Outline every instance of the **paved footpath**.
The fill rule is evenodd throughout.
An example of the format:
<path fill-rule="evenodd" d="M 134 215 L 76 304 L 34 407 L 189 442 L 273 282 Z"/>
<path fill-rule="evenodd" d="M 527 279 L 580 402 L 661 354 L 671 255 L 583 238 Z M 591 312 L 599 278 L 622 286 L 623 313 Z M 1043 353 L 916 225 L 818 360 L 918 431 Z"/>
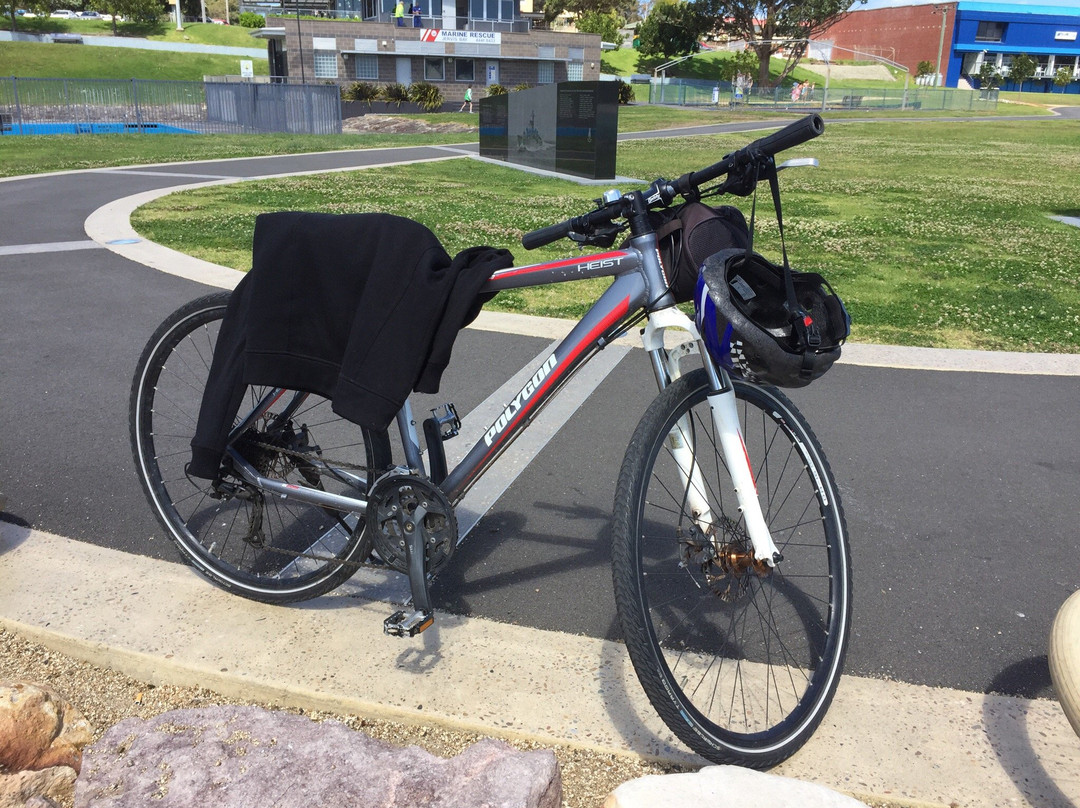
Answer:
<path fill-rule="evenodd" d="M 169 187 L 205 182 L 461 156 L 455 149 L 423 148 L 101 170 L 0 182 L 0 394 L 10 427 L 0 442 L 0 484 L 14 521 L 0 524 L 0 620 L 48 642 L 144 676 L 370 711 L 677 758 L 684 756 L 643 703 L 616 639 L 606 540 L 614 472 L 652 383 L 638 349 L 616 345 L 588 367 L 517 446 L 469 506 L 475 525 L 469 540 L 438 584 L 439 629 L 409 643 L 383 637 L 380 628 L 394 584 L 367 580 L 300 608 L 272 609 L 221 594 L 182 567 L 147 510 L 132 476 L 126 437 L 127 387 L 141 344 L 166 313 L 199 293 L 234 283 L 237 275 L 144 244 L 102 246 L 131 237 L 124 211 Z M 852 345 L 829 380 L 796 395 L 827 450 L 844 495 L 854 550 L 856 613 L 848 673 L 825 725 L 803 752 L 779 771 L 846 790 L 965 805 L 1080 805 L 1080 745 L 1050 696 L 1044 648 L 1052 613 L 1076 586 L 1076 525 L 1077 419 L 1067 419 L 1080 392 L 1078 357 L 888 350 Z M 507 397 L 502 382 L 545 350 L 563 326 L 557 322 L 487 315 L 464 334 L 442 395 L 483 425 Z M 63 590 L 40 586 L 60 565 L 72 573 Z"/>

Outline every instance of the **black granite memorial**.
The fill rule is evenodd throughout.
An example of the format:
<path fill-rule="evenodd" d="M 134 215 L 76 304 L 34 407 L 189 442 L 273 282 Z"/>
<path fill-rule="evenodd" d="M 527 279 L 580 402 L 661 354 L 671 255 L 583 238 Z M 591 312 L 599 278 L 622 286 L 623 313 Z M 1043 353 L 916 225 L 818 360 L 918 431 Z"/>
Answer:
<path fill-rule="evenodd" d="M 611 179 L 615 177 L 615 166 L 618 112 L 618 83 L 598 82 L 564 82 L 482 99 L 479 106 L 480 156 L 592 179 Z"/>

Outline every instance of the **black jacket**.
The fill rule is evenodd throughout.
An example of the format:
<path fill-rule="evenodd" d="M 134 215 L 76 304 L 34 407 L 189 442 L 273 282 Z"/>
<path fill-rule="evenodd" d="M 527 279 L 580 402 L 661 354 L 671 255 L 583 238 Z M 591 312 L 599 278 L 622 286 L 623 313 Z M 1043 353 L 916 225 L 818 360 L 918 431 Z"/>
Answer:
<path fill-rule="evenodd" d="M 471 247 L 451 259 L 432 232 L 413 220 L 385 214 L 328 214 L 285 212 L 260 215 L 256 220 L 252 269 L 241 281 L 231 297 L 221 329 L 192 444 L 193 452 L 189 474 L 212 479 L 217 473 L 228 434 L 247 385 L 268 385 L 308 391 L 332 399 L 334 412 L 363 426 L 385 430 L 412 390 L 436 393 L 458 331 L 476 317 L 484 301 L 478 297 L 479 289 L 494 271 L 513 265 L 510 252 L 487 247 Z"/>

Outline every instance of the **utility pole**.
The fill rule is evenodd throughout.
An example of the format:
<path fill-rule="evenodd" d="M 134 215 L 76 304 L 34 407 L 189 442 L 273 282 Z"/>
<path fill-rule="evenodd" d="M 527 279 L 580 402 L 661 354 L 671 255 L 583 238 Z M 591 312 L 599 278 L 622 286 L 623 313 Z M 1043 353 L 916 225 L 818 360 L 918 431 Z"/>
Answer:
<path fill-rule="evenodd" d="M 937 60 L 937 72 L 941 85 L 944 86 L 945 77 L 942 71 L 942 61 L 944 40 L 948 6 L 941 6 L 935 5 L 933 9 L 942 14 L 942 19 L 939 43 L 939 48 Z"/>

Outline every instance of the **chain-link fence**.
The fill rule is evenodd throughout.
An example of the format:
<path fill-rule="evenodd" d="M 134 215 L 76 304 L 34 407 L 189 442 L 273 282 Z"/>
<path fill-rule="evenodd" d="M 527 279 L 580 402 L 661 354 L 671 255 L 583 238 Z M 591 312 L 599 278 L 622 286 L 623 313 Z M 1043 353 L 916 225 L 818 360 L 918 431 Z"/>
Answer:
<path fill-rule="evenodd" d="M 0 78 L 0 128 L 3 134 L 112 133 L 256 133 L 283 132 L 309 134 L 333 134 L 341 132 L 340 94 L 337 86 L 137 80 L 12 78 Z"/>
<path fill-rule="evenodd" d="M 739 89 L 728 82 L 714 82 L 690 79 L 653 80 L 649 86 L 649 103 L 688 106 L 714 106 L 786 109 L 802 111 L 835 111 L 864 109 L 937 110 L 960 110 L 993 111 L 997 105 L 997 93 L 993 91 L 966 90 L 915 86 L 904 88 L 831 88 L 799 86 L 798 90 L 792 87 Z"/>

